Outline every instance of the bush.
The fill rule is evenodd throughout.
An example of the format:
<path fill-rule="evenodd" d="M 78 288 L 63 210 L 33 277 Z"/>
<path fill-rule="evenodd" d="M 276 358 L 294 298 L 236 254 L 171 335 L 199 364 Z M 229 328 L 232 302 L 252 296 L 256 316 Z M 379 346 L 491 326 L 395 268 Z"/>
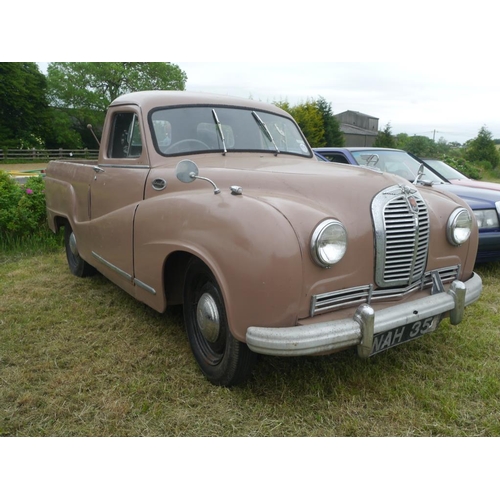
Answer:
<path fill-rule="evenodd" d="M 27 247 L 27 248 L 54 247 L 57 239 L 47 226 L 44 186 L 44 180 L 41 176 L 28 178 L 26 184 L 21 185 L 5 172 L 0 171 L 0 249 L 4 251 L 14 248 Z"/>
<path fill-rule="evenodd" d="M 443 157 L 443 161 L 457 170 L 467 177 L 473 179 L 478 180 L 482 178 L 482 173 L 481 168 L 466 160 L 462 158 L 445 155 Z"/>

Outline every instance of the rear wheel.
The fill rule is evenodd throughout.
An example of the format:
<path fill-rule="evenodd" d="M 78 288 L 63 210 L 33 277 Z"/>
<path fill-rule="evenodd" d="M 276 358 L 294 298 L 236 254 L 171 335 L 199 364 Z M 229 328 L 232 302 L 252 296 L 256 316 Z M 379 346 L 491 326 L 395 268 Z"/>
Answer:
<path fill-rule="evenodd" d="M 97 272 L 95 268 L 82 259 L 79 253 L 77 243 L 76 237 L 69 223 L 67 223 L 64 230 L 65 232 L 64 237 L 67 260 L 69 268 L 72 274 L 79 277 L 86 277 L 94 275 Z"/>
<path fill-rule="evenodd" d="M 194 259 L 188 265 L 185 282 L 184 293 L 184 319 L 188 337 L 194 356 L 202 371 L 208 380 L 217 385 L 228 386 L 236 385 L 245 381 L 249 376 L 257 357 L 245 344 L 234 338 L 229 329 L 224 303 L 220 289 L 212 273 L 201 261 Z"/>

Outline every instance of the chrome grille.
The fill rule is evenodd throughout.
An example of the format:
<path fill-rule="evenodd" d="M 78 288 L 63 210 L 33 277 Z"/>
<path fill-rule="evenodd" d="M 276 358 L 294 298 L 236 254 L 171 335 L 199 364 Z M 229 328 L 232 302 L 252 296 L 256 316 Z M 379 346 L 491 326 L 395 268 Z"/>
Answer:
<path fill-rule="evenodd" d="M 420 289 L 430 288 L 432 285 L 432 271 L 428 271 L 423 276 L 422 280 L 405 287 L 378 289 L 374 290 L 372 285 L 367 285 L 345 289 L 338 291 L 315 295 L 312 297 L 310 314 L 312 316 L 365 303 L 370 303 L 383 300 L 396 300 Z M 452 266 L 436 270 L 443 284 L 450 283 L 459 278 L 460 266 Z"/>
<path fill-rule="evenodd" d="M 429 217 L 426 205 L 419 192 L 415 189 L 404 186 L 395 186 L 377 194 L 372 203 L 372 212 L 375 230 L 375 247 L 376 251 L 375 282 L 380 287 L 402 286 L 411 284 L 421 279 L 425 269 L 427 259 L 429 236 Z"/>

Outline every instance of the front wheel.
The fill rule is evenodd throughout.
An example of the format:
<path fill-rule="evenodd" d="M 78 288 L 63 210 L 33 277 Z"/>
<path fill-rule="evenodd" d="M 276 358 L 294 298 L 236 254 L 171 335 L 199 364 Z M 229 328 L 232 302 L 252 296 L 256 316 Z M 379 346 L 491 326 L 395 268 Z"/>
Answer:
<path fill-rule="evenodd" d="M 77 243 L 76 237 L 69 223 L 66 223 L 64 230 L 64 236 L 66 256 L 69 268 L 72 274 L 79 277 L 86 277 L 94 275 L 97 272 L 95 268 L 82 259 L 79 253 Z"/>
<path fill-rule="evenodd" d="M 224 303 L 220 289 L 212 273 L 201 261 L 194 259 L 189 263 L 186 275 L 184 293 L 184 319 L 188 337 L 193 354 L 203 373 L 207 379 L 216 385 L 231 386 L 244 382 L 249 376 L 257 357 L 245 344 L 234 338 L 229 329 Z"/>

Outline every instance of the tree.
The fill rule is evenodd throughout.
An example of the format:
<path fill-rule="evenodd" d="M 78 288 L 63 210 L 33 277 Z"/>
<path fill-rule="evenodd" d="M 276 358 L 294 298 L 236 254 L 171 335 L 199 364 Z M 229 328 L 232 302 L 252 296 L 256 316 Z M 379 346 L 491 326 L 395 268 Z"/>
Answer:
<path fill-rule="evenodd" d="M 288 101 L 284 100 L 280 100 L 282 101 L 274 101 L 273 104 L 278 107 L 291 114 L 292 110 L 292 106 L 290 105 Z"/>
<path fill-rule="evenodd" d="M 437 144 L 431 139 L 427 137 L 414 135 L 415 136 L 409 136 L 403 133 L 404 134 L 398 134 L 397 139 L 397 148 L 402 149 L 415 155 L 421 157 L 438 157 L 440 149 Z"/>
<path fill-rule="evenodd" d="M 333 113 L 331 103 L 327 103 L 325 99 L 320 96 L 316 101 L 316 105 L 322 117 L 324 133 L 323 140 L 321 146 L 336 147 L 342 147 L 345 143 L 344 137 L 340 129 L 340 125 Z"/>
<path fill-rule="evenodd" d="M 145 63 L 141 62 L 107 62 L 103 63 L 87 62 L 70 62 L 66 63 L 50 63 L 47 68 L 49 93 L 52 106 L 79 109 L 85 108 L 91 110 L 105 112 L 112 101 L 122 94 L 138 91 L 159 89 L 164 90 L 184 90 L 187 76 L 177 65 L 160 62 Z"/>
<path fill-rule="evenodd" d="M 187 76 L 177 65 L 163 62 L 144 63 L 140 62 L 106 62 L 102 63 L 88 62 L 70 62 L 66 63 L 49 63 L 47 71 L 48 93 L 51 105 L 59 111 L 58 122 L 66 125 L 71 124 L 71 131 L 66 133 L 66 140 L 74 141 L 76 131 L 86 147 L 96 147 L 95 140 L 87 128 L 87 123 L 92 123 L 99 135 L 99 130 L 104 120 L 105 113 L 110 103 L 119 96 L 126 93 L 138 91 L 159 89 L 164 90 L 184 90 Z M 58 129 L 54 135 L 54 139 L 63 137 L 62 130 Z"/>
<path fill-rule="evenodd" d="M 0 147 L 20 148 L 25 147 L 43 147 L 49 121 L 49 113 L 48 102 L 46 93 L 47 83 L 45 75 L 39 71 L 38 66 L 33 62 L 0 62 Z"/>
<path fill-rule="evenodd" d="M 313 147 L 319 147 L 327 145 L 332 146 L 342 146 L 345 142 L 338 123 L 331 110 L 331 105 L 327 103 L 321 96 L 318 100 L 314 101 L 310 99 L 303 103 L 292 106 L 286 101 L 275 101 L 273 104 L 288 112 L 295 120 L 301 129 L 309 143 Z"/>
<path fill-rule="evenodd" d="M 392 135 L 390 123 L 388 123 L 382 131 L 379 131 L 376 139 L 373 145 L 374 147 L 397 148 L 397 143 L 396 138 Z"/>
<path fill-rule="evenodd" d="M 480 130 L 477 137 L 470 141 L 468 141 L 465 153 L 465 158 L 470 161 L 476 162 L 481 161 L 486 161 L 491 164 L 492 168 L 496 168 L 500 163 L 500 156 L 496 147 L 490 131 L 484 126 Z"/>
<path fill-rule="evenodd" d="M 308 100 L 304 103 L 298 104 L 291 109 L 291 114 L 303 132 L 311 147 L 319 147 L 323 142 L 324 138 L 323 119 L 317 107 L 315 102 L 311 100 Z"/>
<path fill-rule="evenodd" d="M 47 134 L 45 142 L 48 149 L 64 148 L 65 149 L 80 149 L 84 147 L 88 147 L 94 150 L 97 146 L 95 139 L 88 138 L 85 141 L 82 137 L 86 132 L 89 133 L 88 129 L 76 126 L 80 123 L 73 118 L 65 110 L 57 108 L 51 108 L 51 125 Z M 91 118 L 87 120 L 81 122 L 90 123 L 94 122 Z"/>

